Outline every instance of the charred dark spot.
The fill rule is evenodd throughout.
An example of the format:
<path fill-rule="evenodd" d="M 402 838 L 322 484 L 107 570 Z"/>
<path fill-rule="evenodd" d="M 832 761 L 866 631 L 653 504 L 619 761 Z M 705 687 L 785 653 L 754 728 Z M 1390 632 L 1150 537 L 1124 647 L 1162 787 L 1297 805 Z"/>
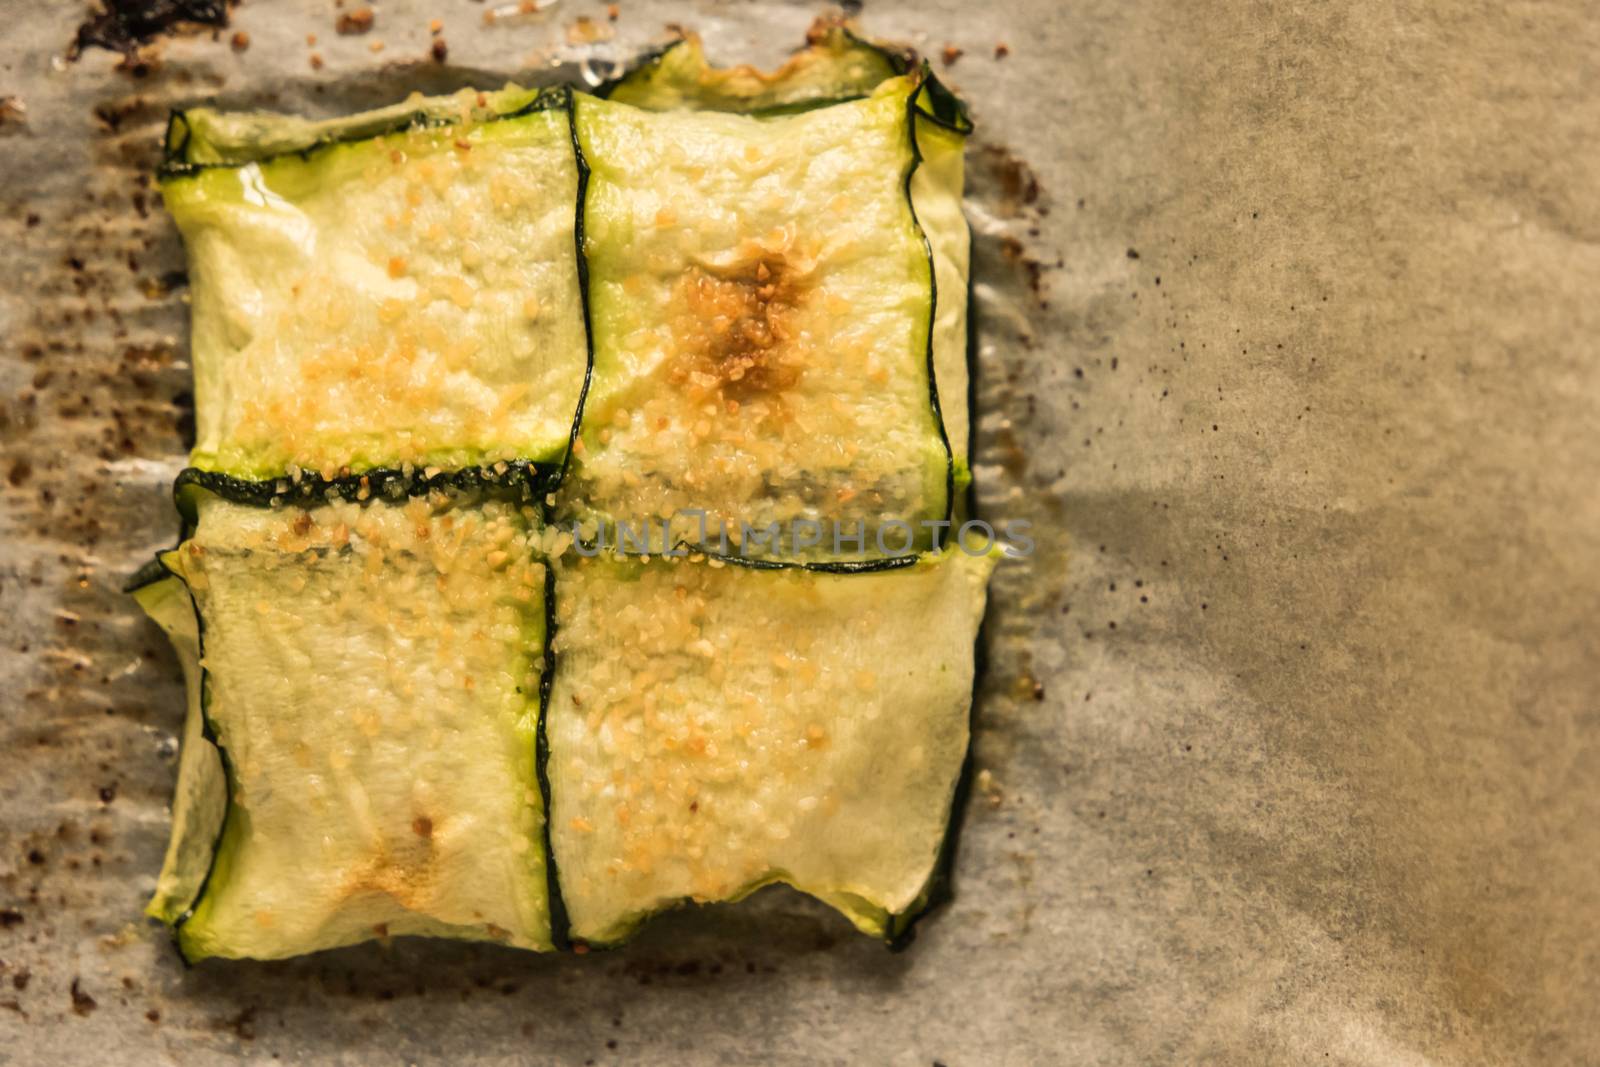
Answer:
<path fill-rule="evenodd" d="M 431 819 L 427 816 L 419 815 L 413 820 L 412 827 L 414 833 L 418 836 L 425 839 L 431 838 L 433 831 L 433 824 Z"/>
<path fill-rule="evenodd" d="M 70 985 L 70 991 L 72 1010 L 80 1016 L 89 1016 L 98 1006 L 96 1000 L 86 991 L 82 987 L 80 978 L 75 976 Z"/>
<path fill-rule="evenodd" d="M 14 487 L 19 487 L 25 484 L 31 476 L 33 468 L 31 462 L 26 458 L 19 458 L 13 461 L 7 473 L 7 482 Z"/>
<path fill-rule="evenodd" d="M 146 44 L 162 34 L 201 27 L 221 28 L 228 25 L 228 3 L 224 0 L 102 0 L 102 6 L 79 27 L 68 53 L 69 59 L 75 59 L 87 48 L 97 47 L 120 53 L 131 60 L 140 45 Z"/>
<path fill-rule="evenodd" d="M 256 1035 L 255 1024 L 256 1009 L 252 1006 L 242 1009 L 235 1015 L 221 1021 L 217 1024 L 219 1029 L 230 1031 L 242 1041 L 252 1041 Z"/>
<path fill-rule="evenodd" d="M 10 929 L 24 922 L 24 917 L 22 913 L 14 908 L 5 908 L 0 910 L 0 928 Z"/>

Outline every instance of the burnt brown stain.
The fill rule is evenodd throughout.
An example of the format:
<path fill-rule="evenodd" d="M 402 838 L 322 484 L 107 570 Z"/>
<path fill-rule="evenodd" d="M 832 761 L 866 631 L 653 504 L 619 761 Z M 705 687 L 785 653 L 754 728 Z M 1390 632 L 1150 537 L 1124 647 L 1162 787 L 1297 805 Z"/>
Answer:
<path fill-rule="evenodd" d="M 1011 426 L 1003 426 L 995 433 L 995 445 L 996 459 L 1014 481 L 1020 483 L 1028 471 L 1028 455 Z"/>
<path fill-rule="evenodd" d="M 234 1015 L 215 1020 L 213 1024 L 217 1030 L 232 1033 L 242 1041 L 252 1041 L 256 1036 L 255 1024 L 257 1009 L 252 1006 L 243 1008 Z M 160 1018 L 158 1012 L 152 1021 L 156 1021 Z"/>
<path fill-rule="evenodd" d="M 38 247 L 43 270 L 25 320 L 14 330 L 12 341 L 30 376 L 22 387 L 0 402 L 0 442 L 5 453 L 0 489 L 28 494 L 36 521 L 59 538 L 87 553 L 105 538 L 104 509 L 93 497 L 106 486 L 95 473 L 82 474 L 80 462 L 109 462 L 130 455 L 172 455 L 192 439 L 193 418 L 181 345 L 170 340 L 183 309 L 173 290 L 183 285 L 181 246 L 150 185 L 149 174 L 158 161 L 169 86 L 190 84 L 179 72 L 159 75 L 140 92 L 108 95 L 84 104 L 97 135 L 90 142 L 93 163 L 78 197 L 51 216 L 7 208 L 0 225 L 6 236 Z M 43 669 L 74 690 L 83 680 L 84 656 L 44 658 Z M 90 619 L 100 606 L 95 586 L 74 584 L 68 592 L 69 608 Z M 48 446 L 28 440 L 44 425 L 55 431 Z"/>
<path fill-rule="evenodd" d="M 140 46 L 150 43 L 160 36 L 206 28 L 220 28 L 228 26 L 230 4 L 225 0 L 102 0 L 101 4 L 78 29 L 67 57 L 75 60 L 88 48 L 101 48 L 119 53 L 129 60 L 134 59 Z"/>
<path fill-rule="evenodd" d="M 1000 239 L 1001 253 L 1006 262 L 1014 265 L 1024 273 L 1030 291 L 1036 299 L 1043 299 L 1043 276 L 1044 264 L 1028 252 L 1026 246 L 1018 238 L 1008 235 Z"/>
<path fill-rule="evenodd" d="M 91 112 L 103 133 L 119 133 L 124 125 L 133 122 L 153 125 L 164 120 L 168 109 L 142 93 L 103 100 L 94 105 Z"/>
<path fill-rule="evenodd" d="M 669 371 L 670 380 L 693 391 L 717 392 L 737 400 L 781 394 L 796 386 L 804 371 L 802 353 L 795 352 L 793 318 L 807 293 L 782 255 L 770 255 L 750 260 L 728 269 L 715 271 L 696 266 L 683 274 L 675 287 L 674 305 L 684 311 L 671 325 L 679 356 Z"/>
<path fill-rule="evenodd" d="M 988 170 L 995 181 L 999 196 L 996 202 L 997 212 L 1001 217 L 1014 218 L 1021 216 L 1025 210 L 1039 204 L 1041 197 L 1041 187 L 1037 174 L 1028 163 L 1005 146 L 996 144 L 983 144 L 977 154 L 979 162 Z"/>
<path fill-rule="evenodd" d="M 988 191 L 987 198 L 993 205 L 996 218 L 1025 222 L 1027 237 L 1040 237 L 1041 221 L 1049 212 L 1048 200 L 1036 172 L 1029 163 L 1009 147 L 994 142 L 975 145 L 969 156 L 977 183 Z M 1048 306 L 1044 273 L 1058 257 L 1042 256 L 1013 234 L 1006 234 L 996 239 L 1001 262 L 1022 272 L 1029 290 L 1041 308 Z"/>
<path fill-rule="evenodd" d="M 86 1017 L 98 1007 L 97 1000 L 82 987 L 81 977 L 74 976 L 70 985 L 70 993 L 72 1009 L 75 1014 Z"/>

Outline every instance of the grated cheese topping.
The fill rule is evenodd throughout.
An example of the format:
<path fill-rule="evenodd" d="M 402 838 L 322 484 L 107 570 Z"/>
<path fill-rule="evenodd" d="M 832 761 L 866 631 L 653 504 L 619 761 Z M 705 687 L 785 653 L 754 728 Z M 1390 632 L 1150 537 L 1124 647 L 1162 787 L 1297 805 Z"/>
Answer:
<path fill-rule="evenodd" d="M 603 942 L 621 939 L 641 917 L 681 899 L 703 902 L 734 899 L 770 881 L 785 881 L 841 907 L 861 928 L 882 934 L 889 915 L 911 906 L 932 872 L 966 746 L 975 635 L 992 560 L 950 552 L 913 567 L 871 574 L 833 575 L 661 560 L 646 563 L 567 556 L 558 564 L 554 677 L 546 727 L 551 750 L 552 844 L 575 937 Z"/>

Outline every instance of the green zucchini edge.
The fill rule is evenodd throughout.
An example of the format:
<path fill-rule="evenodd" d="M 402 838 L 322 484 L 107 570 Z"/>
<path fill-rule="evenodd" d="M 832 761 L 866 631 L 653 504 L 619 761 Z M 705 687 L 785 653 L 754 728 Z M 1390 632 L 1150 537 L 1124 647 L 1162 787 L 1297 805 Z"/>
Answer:
<path fill-rule="evenodd" d="M 912 179 L 924 160 L 917 134 L 918 116 L 924 113 L 917 103 L 930 85 L 938 84 L 929 65 L 924 61 L 920 66 L 919 83 L 908 96 L 906 124 L 913 160 L 904 177 L 903 195 L 916 232 L 923 246 L 928 266 L 930 298 L 928 308 L 926 348 L 926 364 L 930 406 L 946 458 L 946 475 L 944 521 L 951 521 L 956 514 L 955 495 L 957 465 L 945 423 L 938 390 L 935 344 L 938 308 L 938 292 L 937 269 L 932 243 L 917 216 L 912 189 Z"/>
<path fill-rule="evenodd" d="M 522 502 L 539 501 L 552 485 L 553 467 L 540 463 L 519 460 L 502 462 L 490 467 L 471 467 L 428 474 L 424 469 L 380 468 L 330 479 L 306 472 L 297 480 L 288 476 L 264 481 L 245 479 L 218 472 L 186 467 L 178 476 L 173 487 L 174 503 L 184 521 L 185 537 L 196 519 L 197 498 L 199 493 L 210 493 L 232 503 L 255 507 L 317 507 L 338 499 L 360 503 L 370 500 L 391 502 L 441 492 L 462 493 L 501 490 L 519 492 Z"/>
<path fill-rule="evenodd" d="M 194 134 L 190 112 L 203 109 L 174 109 L 170 112 L 163 143 L 164 157 L 157 169 L 158 180 L 165 181 L 191 176 L 209 169 L 233 169 L 278 158 L 295 157 L 307 160 L 330 148 L 411 130 L 446 127 L 460 123 L 454 116 L 424 107 L 418 107 L 388 116 L 383 109 L 332 121 L 328 130 L 295 147 L 257 152 L 246 149 L 235 150 L 236 158 L 199 162 L 189 158 Z M 535 93 L 527 102 L 505 111 L 486 109 L 477 121 L 490 122 L 512 119 L 536 112 L 570 107 L 572 88 L 568 84 L 533 90 L 512 86 L 494 93 Z"/>

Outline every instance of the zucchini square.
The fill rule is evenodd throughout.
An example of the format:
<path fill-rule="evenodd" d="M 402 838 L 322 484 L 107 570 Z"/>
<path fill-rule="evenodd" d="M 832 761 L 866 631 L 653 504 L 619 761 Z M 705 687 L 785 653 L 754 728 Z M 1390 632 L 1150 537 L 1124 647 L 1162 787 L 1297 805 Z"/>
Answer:
<path fill-rule="evenodd" d="M 842 25 L 820 24 L 810 36 L 810 44 L 769 75 L 746 65 L 718 69 L 707 63 L 699 38 L 691 35 L 638 66 L 614 86 L 606 98 L 651 110 L 729 111 L 754 114 L 804 110 L 864 96 L 909 68 L 907 58 L 860 38 Z M 924 70 L 914 123 L 918 162 L 911 179 L 910 194 L 917 219 L 928 240 L 935 268 L 934 364 L 939 405 L 955 466 L 957 491 L 970 482 L 967 313 L 970 266 L 970 232 L 962 208 L 965 142 L 972 128 L 963 106 Z"/>
<path fill-rule="evenodd" d="M 196 700 L 203 722 L 195 767 L 206 767 L 205 749 L 211 745 L 226 775 L 226 811 L 213 848 L 173 847 L 153 911 L 174 924 L 184 957 L 280 958 L 386 936 L 414 934 L 489 940 L 536 950 L 552 947 L 537 753 L 546 617 L 546 581 L 536 510 L 512 497 L 486 493 L 469 498 L 432 490 L 408 499 L 336 499 L 316 506 L 241 504 L 188 484 L 185 497 L 194 509 L 192 533 L 161 561 L 193 597 L 201 669 Z M 206 813 L 190 798 L 214 795 L 187 761 L 181 770 L 173 822 L 180 828 L 203 823 Z"/>
<path fill-rule="evenodd" d="M 595 943 L 623 941 L 649 915 L 678 903 L 738 900 L 761 886 L 782 881 L 835 907 L 865 933 L 893 939 L 928 901 L 968 745 L 975 640 L 993 560 L 952 550 L 907 565 L 849 574 L 695 561 L 563 557 L 557 565 L 553 679 L 546 714 L 551 849 L 573 940 Z"/>
<path fill-rule="evenodd" d="M 575 125 L 589 173 L 583 219 L 594 366 L 560 514 L 580 524 L 671 524 L 654 548 L 718 540 L 717 530 L 747 544 L 746 530 L 778 526 L 786 556 L 832 556 L 829 536 L 816 553 L 805 553 L 786 532 L 803 522 L 865 533 L 865 556 L 910 552 L 932 541 L 925 523 L 949 517 L 954 473 L 933 383 L 934 270 L 930 246 L 913 210 L 910 187 L 917 160 L 912 101 L 922 85 L 915 76 L 885 80 L 866 97 L 796 114 L 760 117 L 708 111 L 649 111 L 613 101 L 574 96 Z M 914 538 L 897 531 L 880 547 L 877 533 L 902 523 Z"/>
<path fill-rule="evenodd" d="M 408 466 L 454 469 L 516 459 L 555 462 L 565 453 L 588 364 L 575 236 L 578 172 L 565 91 L 534 95 L 509 89 L 490 100 L 486 93 L 421 101 L 328 124 L 263 115 L 228 116 L 199 109 L 175 117 L 160 190 L 185 240 L 191 280 L 197 439 L 190 461 L 198 468 L 256 480 L 310 470 L 331 478 L 344 472 Z"/>

